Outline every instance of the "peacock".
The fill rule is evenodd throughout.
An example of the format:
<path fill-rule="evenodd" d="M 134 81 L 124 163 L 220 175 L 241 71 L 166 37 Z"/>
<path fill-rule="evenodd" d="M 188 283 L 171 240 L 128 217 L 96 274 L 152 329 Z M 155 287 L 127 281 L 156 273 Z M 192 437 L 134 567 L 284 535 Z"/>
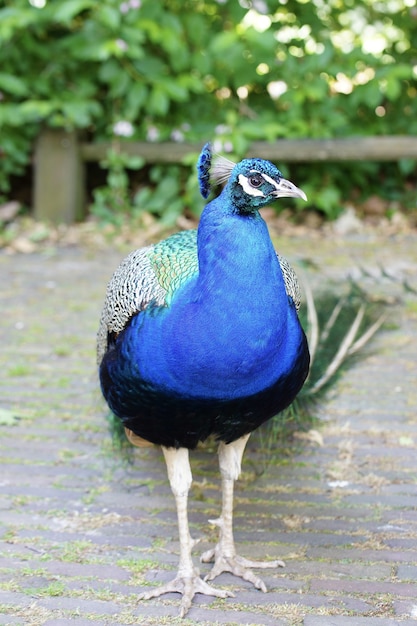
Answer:
<path fill-rule="evenodd" d="M 118 267 L 108 285 L 98 336 L 97 351 L 101 390 L 112 413 L 121 420 L 128 438 L 135 445 L 161 445 L 177 510 L 180 550 L 178 573 L 170 583 L 140 595 L 138 599 L 148 599 L 172 592 L 182 593 L 180 616 L 186 616 L 196 592 L 220 598 L 234 596 L 230 591 L 216 588 L 208 583 L 223 572 L 229 572 L 250 582 L 265 593 L 267 587 L 252 569 L 283 566 L 281 561 L 254 562 L 237 554 L 233 534 L 233 485 L 240 475 L 242 457 L 250 434 L 262 424 L 289 406 L 302 387 L 309 370 L 309 351 L 306 337 L 298 318 L 300 292 L 296 275 L 287 261 L 275 251 L 266 224 L 258 210 L 282 197 L 306 198 L 305 193 L 284 177 L 273 163 L 259 158 L 248 158 L 236 163 L 214 153 L 209 143 L 204 146 L 198 159 L 197 168 L 201 194 L 206 200 L 213 189 L 222 186 L 220 193 L 205 205 L 197 229 L 177 233 L 160 242 L 132 252 Z M 187 508 L 192 477 L 188 452 L 210 436 L 218 440 L 218 455 L 222 486 L 222 506 L 220 518 L 214 523 L 220 528 L 217 546 L 201 555 L 202 562 L 214 562 L 211 571 L 203 580 L 193 563 L 191 552 L 195 543 L 190 535 Z"/>

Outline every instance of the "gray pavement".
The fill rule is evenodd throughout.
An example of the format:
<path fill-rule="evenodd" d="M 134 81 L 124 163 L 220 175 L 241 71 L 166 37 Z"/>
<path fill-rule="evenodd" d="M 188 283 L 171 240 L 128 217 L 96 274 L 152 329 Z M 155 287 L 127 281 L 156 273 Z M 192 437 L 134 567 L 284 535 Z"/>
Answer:
<path fill-rule="evenodd" d="M 96 376 L 94 354 L 95 335 L 106 283 L 124 252 L 71 248 L 26 255 L 0 254 L 0 407 L 20 417 L 15 421 L 0 411 L 0 625 L 63 626 L 178 623 L 179 597 L 174 594 L 139 604 L 137 594 L 147 586 L 168 581 L 176 567 L 178 546 L 175 510 L 159 449 L 136 451 L 133 465 L 124 465 L 111 450 Z M 220 600 L 198 596 L 183 624 L 345 626 L 388 626 L 417 623 L 417 296 L 398 286 L 403 279 L 417 289 L 417 236 L 378 238 L 370 235 L 348 240 L 304 238 L 278 241 L 278 249 L 293 261 L 314 260 L 315 265 L 305 276 L 317 286 L 342 285 L 357 266 L 366 267 L 365 289 L 399 301 L 389 310 L 389 322 L 362 357 L 341 379 L 322 408 L 321 438 L 314 435 L 293 457 L 281 458 L 272 451 L 267 463 L 258 452 L 249 450 L 236 494 L 235 530 L 241 554 L 255 558 L 284 558 L 287 568 L 267 571 L 264 578 L 270 592 L 263 594 L 241 580 L 224 574 L 214 582 L 235 592 L 235 598 Z M 193 535 L 203 537 L 195 552 L 195 559 L 216 540 L 216 531 L 207 521 L 219 512 L 219 479 L 215 454 L 209 447 L 192 453 L 194 480 L 190 501 L 190 519 Z M 395 282 L 383 277 L 381 267 L 397 278 Z M 209 565 L 199 567 L 204 574 Z"/>

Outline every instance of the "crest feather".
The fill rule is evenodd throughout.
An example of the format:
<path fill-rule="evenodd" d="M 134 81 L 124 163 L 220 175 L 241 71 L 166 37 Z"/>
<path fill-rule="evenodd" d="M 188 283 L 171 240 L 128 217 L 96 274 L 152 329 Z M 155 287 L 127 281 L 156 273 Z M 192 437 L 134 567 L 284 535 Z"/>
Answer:
<path fill-rule="evenodd" d="M 210 143 L 206 143 L 203 147 L 198 160 L 197 165 L 198 178 L 200 190 L 201 195 L 205 198 L 209 197 L 210 191 L 210 173 L 212 161 L 212 152 Z"/>
<path fill-rule="evenodd" d="M 198 161 L 197 167 L 200 191 L 204 198 L 208 197 L 212 188 L 218 185 L 226 183 L 228 180 L 232 171 L 236 164 L 228 159 L 218 154 L 213 155 L 211 143 L 206 143 L 203 148 Z"/>
<path fill-rule="evenodd" d="M 216 154 L 214 157 L 210 173 L 210 181 L 212 185 L 217 185 L 226 183 L 229 179 L 230 175 L 236 164 L 222 155 Z"/>

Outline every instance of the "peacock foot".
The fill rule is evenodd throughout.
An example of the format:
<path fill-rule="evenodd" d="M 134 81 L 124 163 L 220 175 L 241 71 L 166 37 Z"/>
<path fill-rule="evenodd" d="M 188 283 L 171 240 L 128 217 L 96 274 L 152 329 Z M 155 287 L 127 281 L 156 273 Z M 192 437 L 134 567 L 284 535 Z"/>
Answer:
<path fill-rule="evenodd" d="M 183 618 L 188 612 L 191 606 L 194 596 L 198 593 L 219 598 L 234 597 L 232 592 L 225 590 L 217 589 L 211 586 L 201 579 L 196 570 L 194 574 L 185 576 L 178 574 L 175 579 L 156 589 L 143 593 L 138 596 L 138 600 L 146 600 L 157 597 L 169 593 L 178 593 L 182 594 L 182 599 L 180 609 L 180 617 Z"/>
<path fill-rule="evenodd" d="M 218 548 L 205 552 L 201 557 L 201 562 L 214 562 L 214 566 L 204 580 L 211 581 L 222 573 L 227 572 L 239 577 L 253 584 L 258 589 L 266 593 L 267 589 L 265 583 L 253 572 L 251 568 L 256 568 L 265 569 L 270 568 L 285 567 L 285 563 L 279 560 L 260 562 L 250 560 L 235 554 L 231 556 L 220 554 Z"/>

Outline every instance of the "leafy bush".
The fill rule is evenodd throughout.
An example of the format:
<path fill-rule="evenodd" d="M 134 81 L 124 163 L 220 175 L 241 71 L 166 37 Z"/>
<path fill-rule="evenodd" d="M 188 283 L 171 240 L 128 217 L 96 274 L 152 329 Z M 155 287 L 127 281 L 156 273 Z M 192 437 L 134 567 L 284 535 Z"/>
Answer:
<path fill-rule="evenodd" d="M 78 129 L 89 139 L 97 141 L 123 136 L 127 139 L 199 141 L 216 138 L 219 148 L 242 156 L 254 139 L 272 141 L 280 137 L 341 137 L 353 135 L 417 134 L 417 11 L 412 0 L 380 2 L 373 0 L 324 1 L 284 0 L 163 0 L 2 0 L 0 11 L 1 66 L 0 71 L 0 193 L 8 194 L 11 174 L 21 173 L 30 156 L 32 143 L 42 125 Z M 388 178 L 381 164 L 346 164 L 298 166 L 297 182 L 309 190 L 309 199 L 323 212 L 333 217 L 354 186 L 363 192 L 383 191 L 388 198 L 396 195 L 388 181 L 394 179 L 401 188 L 410 170 L 410 163 L 392 164 Z M 181 189 L 182 170 L 157 168 L 153 176 L 158 187 L 154 199 L 146 189 L 136 199 L 164 213 L 164 192 L 170 200 L 166 207 L 172 218 L 195 196 L 188 192 L 182 202 L 172 205 Z M 104 198 L 98 194 L 95 209 L 104 211 Z"/>

